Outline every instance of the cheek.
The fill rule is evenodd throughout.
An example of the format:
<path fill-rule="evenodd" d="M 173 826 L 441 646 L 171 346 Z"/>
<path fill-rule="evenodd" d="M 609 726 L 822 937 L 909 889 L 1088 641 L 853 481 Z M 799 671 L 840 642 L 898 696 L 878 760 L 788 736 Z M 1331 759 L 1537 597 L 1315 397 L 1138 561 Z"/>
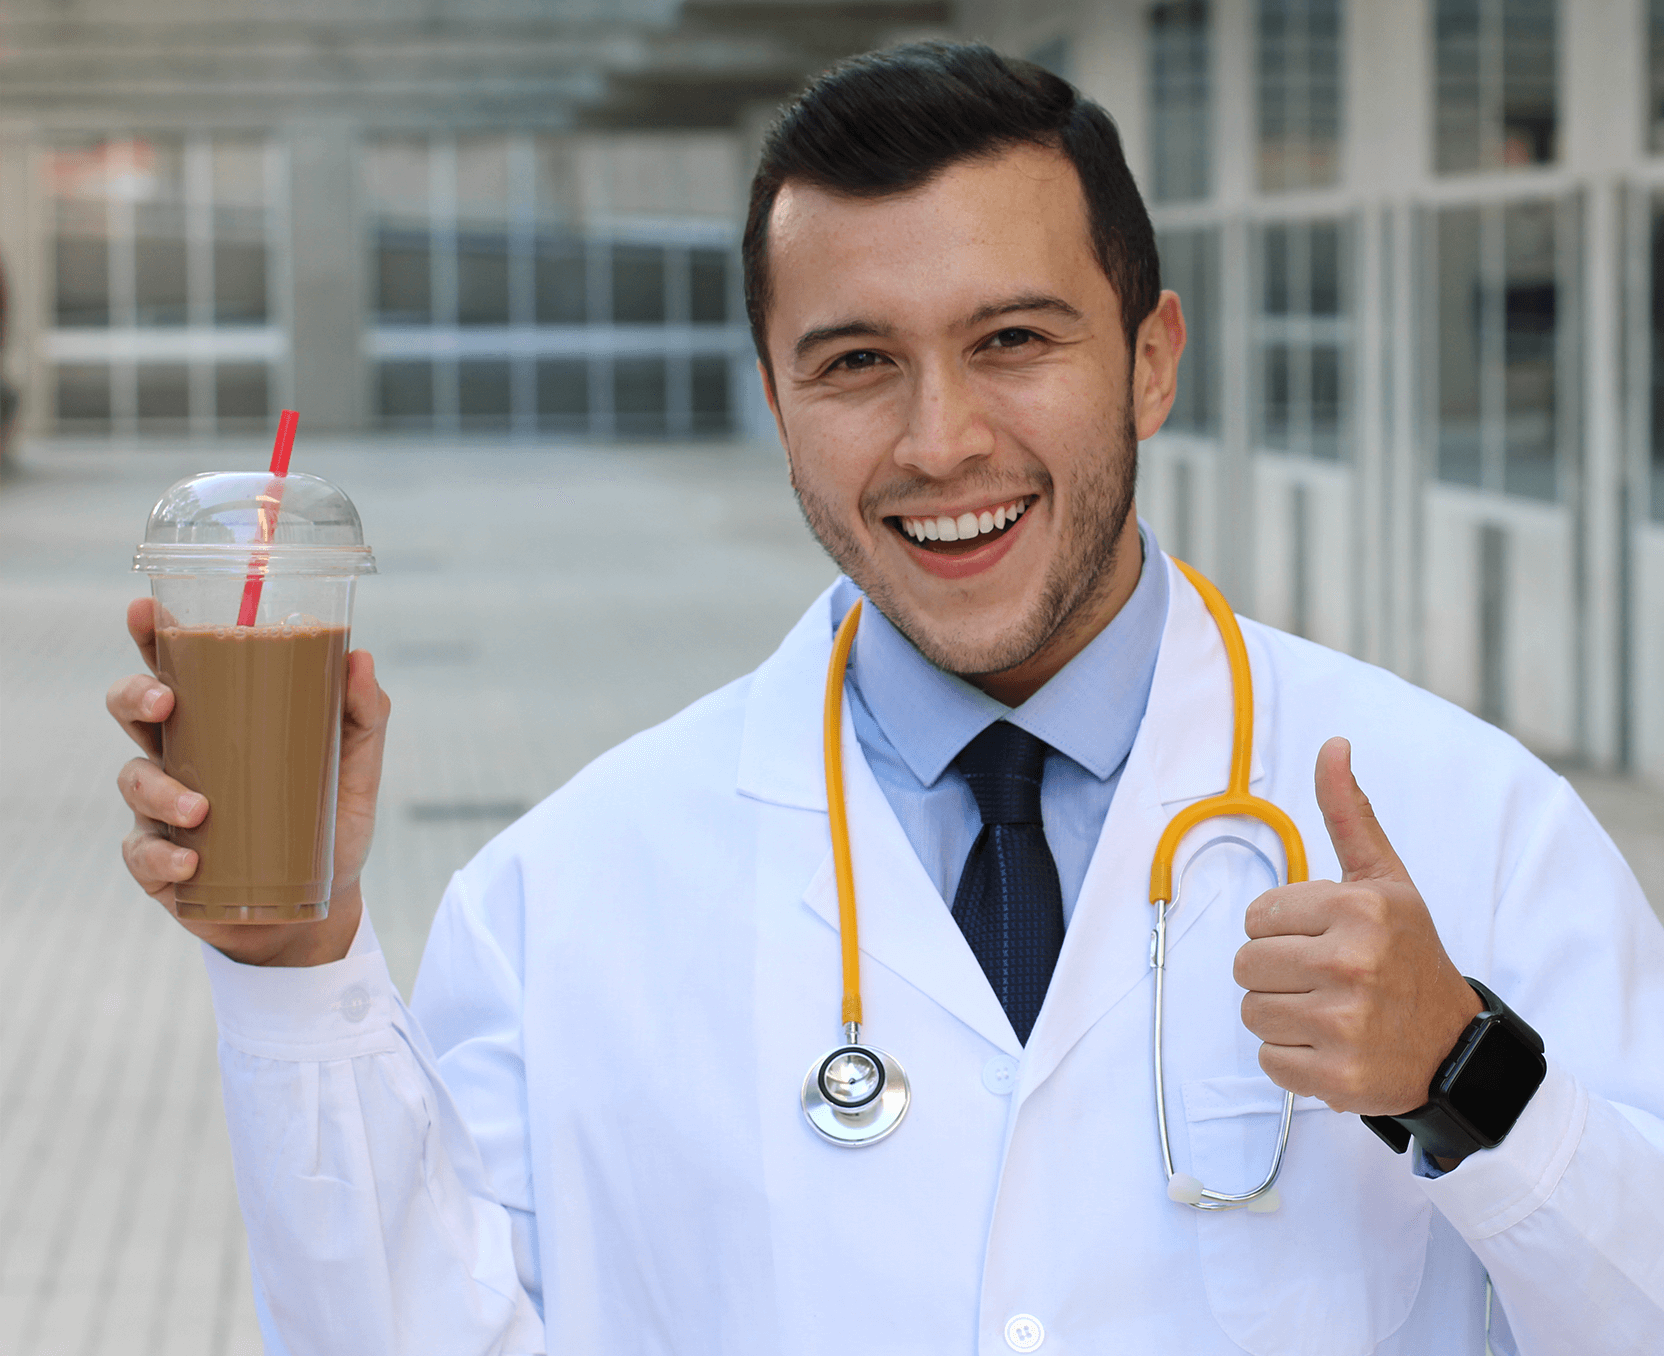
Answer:
<path fill-rule="evenodd" d="M 793 481 L 800 490 L 811 492 L 828 505 L 852 509 L 865 489 L 879 477 L 896 442 L 892 399 L 874 399 L 865 401 L 807 402 L 785 414 Z"/>
<path fill-rule="evenodd" d="M 989 382 L 985 401 L 990 421 L 1046 463 L 1068 450 L 1102 446 L 1104 431 L 1113 427 L 1119 410 L 1111 395 L 1112 387 L 1097 372 L 1062 366 L 1024 379 Z"/>

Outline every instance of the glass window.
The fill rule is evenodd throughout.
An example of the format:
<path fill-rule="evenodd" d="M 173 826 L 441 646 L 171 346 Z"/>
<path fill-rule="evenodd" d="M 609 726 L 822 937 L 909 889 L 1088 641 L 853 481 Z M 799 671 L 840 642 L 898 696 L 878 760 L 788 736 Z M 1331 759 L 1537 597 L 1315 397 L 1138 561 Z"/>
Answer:
<path fill-rule="evenodd" d="M 666 318 L 664 250 L 655 246 L 615 245 L 612 251 L 612 320 L 619 324 L 663 324 Z"/>
<path fill-rule="evenodd" d="M 183 138 L 176 136 L 161 136 L 134 142 L 134 291 L 136 324 L 146 327 L 184 326 L 188 319 L 188 276 L 184 158 Z"/>
<path fill-rule="evenodd" d="M 1271 224 L 1258 231 L 1260 305 L 1256 328 L 1260 369 L 1259 440 L 1262 446 L 1331 460 L 1343 457 L 1349 412 L 1347 369 L 1349 341 L 1348 268 L 1350 229 L 1347 222 L 1330 220 Z"/>
<path fill-rule="evenodd" d="M 432 323 L 430 157 L 426 138 L 389 138 L 370 143 L 365 150 L 365 187 L 371 213 L 376 263 L 373 273 L 376 287 L 375 309 L 379 323 L 387 325 L 416 325 Z"/>
<path fill-rule="evenodd" d="M 212 148 L 212 183 L 214 322 L 220 325 L 264 325 L 268 318 L 267 280 L 268 276 L 266 146 L 262 140 L 216 140 Z"/>
<path fill-rule="evenodd" d="M 512 407 L 510 364 L 506 359 L 474 360 L 462 360 L 458 366 L 458 411 L 463 428 L 481 429 L 490 428 L 505 429 L 509 427 Z"/>
<path fill-rule="evenodd" d="M 690 320 L 694 323 L 724 324 L 727 319 L 728 255 L 724 250 L 694 249 L 689 252 L 690 284 Z"/>
<path fill-rule="evenodd" d="M 1439 173 L 1454 173 L 1551 163 L 1557 155 L 1556 0 L 1437 0 L 1434 24 L 1436 77 L 1435 160 Z"/>
<path fill-rule="evenodd" d="M 585 323 L 587 316 L 587 277 L 585 248 L 582 240 L 560 233 L 539 234 L 535 247 L 536 322 L 540 325 L 568 325 Z"/>
<path fill-rule="evenodd" d="M 1559 497 L 1556 420 L 1557 355 L 1559 332 L 1557 258 L 1559 215 L 1555 202 L 1538 201 L 1441 210 L 1437 219 L 1439 475 L 1443 480 L 1545 500 Z"/>
<path fill-rule="evenodd" d="M 1216 228 L 1160 231 L 1158 241 L 1163 286 L 1178 293 L 1187 323 L 1187 343 L 1180 365 L 1177 392 L 1165 426 L 1171 430 L 1216 437 L 1218 430 L 1219 387 L 1218 336 L 1219 235 Z"/>
<path fill-rule="evenodd" d="M 1650 501 L 1651 517 L 1664 523 L 1664 194 L 1654 198 L 1652 212 L 1651 267 L 1651 308 L 1652 368 Z"/>
<path fill-rule="evenodd" d="M 146 363 L 139 366 L 137 372 L 137 413 L 141 420 L 165 421 L 169 423 L 187 421 L 190 415 L 189 382 L 188 368 L 183 364 L 165 363 Z"/>
<path fill-rule="evenodd" d="M 691 405 L 692 425 L 695 433 L 723 433 L 731 430 L 729 360 L 724 355 L 695 356 L 691 363 Z"/>
<path fill-rule="evenodd" d="M 1650 149 L 1654 154 L 1664 153 L 1664 0 L 1648 0 L 1649 26 L 1649 73 L 1648 104 L 1646 119 L 1650 134 Z"/>
<path fill-rule="evenodd" d="M 1482 480 L 1481 416 L 1483 404 L 1481 374 L 1487 365 L 1481 342 L 1485 329 L 1485 293 L 1480 274 L 1480 211 L 1476 208 L 1456 208 L 1438 213 L 1436 234 L 1437 266 L 1439 427 L 1438 446 L 1438 474 L 1444 481 L 1477 486 Z"/>
<path fill-rule="evenodd" d="M 47 177 L 54 204 L 55 224 L 55 324 L 60 327 L 106 327 L 111 324 L 109 187 L 116 169 L 117 145 L 101 141 L 61 144 L 47 153 Z M 72 387 L 80 379 L 71 376 Z"/>
<path fill-rule="evenodd" d="M 667 398 L 666 363 L 662 356 L 619 357 L 614 363 L 613 388 L 615 424 L 620 434 L 640 436 L 663 435 L 666 431 Z"/>
<path fill-rule="evenodd" d="M 433 365 L 426 361 L 394 361 L 381 363 L 378 370 L 378 411 L 381 424 L 386 427 L 423 428 L 431 426 L 433 413 Z"/>
<path fill-rule="evenodd" d="M 1330 186 L 1338 182 L 1341 127 L 1341 0 L 1259 0 L 1257 45 L 1259 186 L 1263 191 Z"/>
<path fill-rule="evenodd" d="M 510 322 L 509 275 L 509 163 L 507 138 L 501 135 L 458 138 L 456 145 L 456 180 L 457 320 L 460 325 L 504 326 Z"/>
<path fill-rule="evenodd" d="M 56 415 L 59 421 L 73 425 L 75 431 L 107 431 L 111 417 L 111 387 L 109 366 L 99 364 L 59 364 L 56 369 Z"/>
<path fill-rule="evenodd" d="M 589 388 L 587 363 L 580 359 L 547 359 L 538 361 L 536 371 L 538 422 L 540 427 L 551 432 L 580 433 L 587 431 L 589 419 Z"/>
<path fill-rule="evenodd" d="M 245 364 L 220 364 L 215 371 L 216 413 L 220 421 L 234 420 L 264 423 L 269 413 L 268 371 L 265 365 Z"/>
<path fill-rule="evenodd" d="M 1206 0 L 1181 0 L 1154 5 L 1149 12 L 1150 98 L 1150 182 L 1152 199 L 1163 202 L 1202 198 L 1211 192 L 1211 176 L 1209 12 Z"/>

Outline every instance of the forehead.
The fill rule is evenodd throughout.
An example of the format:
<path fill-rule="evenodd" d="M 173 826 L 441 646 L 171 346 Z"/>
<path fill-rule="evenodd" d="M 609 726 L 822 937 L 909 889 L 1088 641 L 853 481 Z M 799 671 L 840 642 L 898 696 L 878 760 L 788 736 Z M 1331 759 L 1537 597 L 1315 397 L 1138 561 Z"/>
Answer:
<path fill-rule="evenodd" d="M 920 188 L 880 198 L 858 198 L 791 181 L 780 189 L 769 220 L 770 339 L 825 320 L 821 312 L 851 307 L 898 309 L 916 318 L 946 307 L 980 304 L 978 295 L 992 289 L 1004 295 L 1033 289 L 1060 296 L 1106 282 L 1093 254 L 1084 197 L 1074 166 L 1060 151 L 1023 145 L 993 155 L 951 165 Z"/>

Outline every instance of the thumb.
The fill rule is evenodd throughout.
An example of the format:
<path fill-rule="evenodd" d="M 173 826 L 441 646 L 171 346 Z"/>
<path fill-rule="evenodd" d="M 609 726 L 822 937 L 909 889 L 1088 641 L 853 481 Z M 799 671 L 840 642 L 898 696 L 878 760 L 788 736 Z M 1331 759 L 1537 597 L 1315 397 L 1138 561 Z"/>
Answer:
<path fill-rule="evenodd" d="M 1409 876 L 1375 816 L 1370 802 L 1359 787 L 1350 768 L 1350 742 L 1339 736 L 1326 741 L 1317 757 L 1315 776 L 1316 798 L 1345 880 L 1395 880 L 1409 882 Z"/>

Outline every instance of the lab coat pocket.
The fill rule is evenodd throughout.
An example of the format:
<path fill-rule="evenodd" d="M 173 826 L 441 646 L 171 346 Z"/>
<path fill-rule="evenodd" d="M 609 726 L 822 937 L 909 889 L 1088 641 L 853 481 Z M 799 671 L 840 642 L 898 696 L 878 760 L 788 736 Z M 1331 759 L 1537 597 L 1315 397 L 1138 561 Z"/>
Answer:
<path fill-rule="evenodd" d="M 1282 1205 L 1270 1214 L 1235 1210 L 1196 1213 L 1201 1268 L 1212 1314 L 1227 1336 L 1253 1356 L 1366 1356 L 1405 1322 L 1421 1286 L 1432 1208 L 1400 1158 L 1393 1157 L 1355 1117 L 1334 1113 L 1318 1100 L 1298 1097 L 1278 1187 Z M 1262 1075 L 1191 1081 L 1182 1087 L 1194 1174 L 1215 1191 L 1245 1192 L 1264 1179 L 1276 1142 L 1283 1093 Z"/>

